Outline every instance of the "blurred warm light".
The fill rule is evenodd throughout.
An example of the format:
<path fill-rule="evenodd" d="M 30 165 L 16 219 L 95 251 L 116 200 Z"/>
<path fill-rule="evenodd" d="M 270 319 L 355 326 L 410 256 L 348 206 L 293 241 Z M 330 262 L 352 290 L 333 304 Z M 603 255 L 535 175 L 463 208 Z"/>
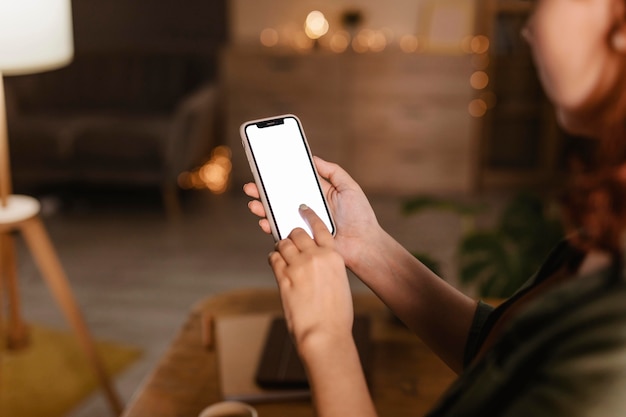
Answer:
<path fill-rule="evenodd" d="M 266 28 L 261 32 L 260 36 L 260 40 L 261 44 L 267 47 L 272 47 L 277 45 L 279 40 L 278 30 L 271 28 Z"/>
<path fill-rule="evenodd" d="M 474 99 L 469 103 L 468 110 L 471 116 L 476 117 L 480 117 L 484 116 L 487 110 L 487 104 L 481 99 Z"/>
<path fill-rule="evenodd" d="M 296 32 L 292 37 L 292 44 L 293 48 L 299 51 L 306 51 L 312 48 L 314 44 L 314 40 L 310 38 L 303 32 Z"/>
<path fill-rule="evenodd" d="M 373 52 L 382 52 L 386 48 L 387 44 L 387 38 L 383 31 L 374 31 L 368 43 L 369 49 Z"/>
<path fill-rule="evenodd" d="M 477 35 L 472 38 L 470 42 L 470 49 L 472 53 L 482 54 L 487 52 L 489 48 L 490 44 L 489 40 L 486 36 L 482 35 Z"/>
<path fill-rule="evenodd" d="M 212 151 L 210 159 L 203 165 L 199 168 L 190 172 L 183 172 L 178 177 L 178 185 L 183 189 L 202 189 L 206 188 L 216 194 L 221 194 L 227 190 L 230 174 L 232 170 L 231 156 L 231 149 L 225 146 L 218 146 Z"/>
<path fill-rule="evenodd" d="M 195 171 L 197 172 L 192 173 L 191 178 L 192 184 L 192 188 L 197 189 L 209 188 L 202 182 L 201 176 L 200 178 L 199 172 Z"/>
<path fill-rule="evenodd" d="M 217 147 L 212 151 L 211 155 L 215 157 L 222 157 L 226 158 L 230 160 L 232 156 L 232 152 L 230 148 L 226 146 L 221 145 Z"/>
<path fill-rule="evenodd" d="M 385 27 L 378 29 L 365 28 L 354 34 L 345 30 L 330 31 L 330 24 L 322 12 L 315 10 L 309 13 L 305 19 L 304 30 L 293 23 L 276 27 L 269 27 L 262 30 L 259 35 L 260 42 L 264 47 L 286 46 L 296 51 L 305 53 L 314 48 L 320 48 L 337 53 L 342 53 L 351 47 L 356 53 L 377 52 L 382 52 L 390 45 L 399 44 L 402 51 L 412 53 L 422 50 L 425 44 L 415 35 L 409 34 L 398 38 L 392 29 Z"/>
<path fill-rule="evenodd" d="M 353 48 L 358 52 L 366 52 L 369 48 L 370 40 L 374 35 L 374 31 L 370 29 L 362 29 L 357 35 L 353 41 Z"/>
<path fill-rule="evenodd" d="M 311 39 L 318 39 L 327 33 L 329 29 L 329 24 L 327 20 L 322 12 L 316 10 L 309 13 L 307 16 L 305 23 L 305 32 L 307 36 Z"/>
<path fill-rule="evenodd" d="M 353 43 L 353 48 L 358 52 L 364 52 L 369 51 L 376 52 L 380 52 L 386 48 L 387 44 L 387 38 L 383 30 L 377 31 L 370 29 L 362 29 L 357 35 Z"/>
<path fill-rule="evenodd" d="M 417 36 L 407 34 L 401 37 L 399 43 L 400 48 L 403 52 L 408 53 L 412 53 L 418 51 L 419 42 Z"/>
<path fill-rule="evenodd" d="M 333 52 L 338 53 L 344 52 L 348 47 L 350 43 L 350 34 L 346 31 L 338 31 L 332 35 L 330 40 L 329 47 Z"/>
<path fill-rule="evenodd" d="M 356 38 L 353 38 L 351 43 L 352 47 L 353 50 L 358 53 L 364 53 L 368 51 L 368 47 L 366 43 L 365 44 L 361 41 L 360 41 L 358 37 L 354 37 Z"/>
<path fill-rule="evenodd" d="M 187 171 L 186 171 L 184 172 L 183 172 L 178 175 L 177 182 L 180 188 L 187 190 L 193 188 L 192 173 Z"/>
<path fill-rule="evenodd" d="M 470 83 L 473 88 L 477 90 L 479 90 L 483 89 L 487 86 L 489 82 L 489 78 L 487 74 L 483 71 L 476 71 L 471 75 L 470 79 Z"/>

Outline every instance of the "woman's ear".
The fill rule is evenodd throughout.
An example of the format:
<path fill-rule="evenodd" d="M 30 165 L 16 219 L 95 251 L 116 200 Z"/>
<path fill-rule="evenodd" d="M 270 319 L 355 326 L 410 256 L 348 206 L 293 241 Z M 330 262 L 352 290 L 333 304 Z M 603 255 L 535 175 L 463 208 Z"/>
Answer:
<path fill-rule="evenodd" d="M 625 2 L 622 0 L 618 0 L 613 2 L 614 6 L 615 18 L 614 26 L 612 31 L 610 40 L 612 48 L 619 53 L 626 53 L 626 11 Z"/>
<path fill-rule="evenodd" d="M 614 50 L 619 53 L 626 53 L 626 25 L 622 25 L 622 28 L 616 28 L 611 37 L 611 45 Z"/>

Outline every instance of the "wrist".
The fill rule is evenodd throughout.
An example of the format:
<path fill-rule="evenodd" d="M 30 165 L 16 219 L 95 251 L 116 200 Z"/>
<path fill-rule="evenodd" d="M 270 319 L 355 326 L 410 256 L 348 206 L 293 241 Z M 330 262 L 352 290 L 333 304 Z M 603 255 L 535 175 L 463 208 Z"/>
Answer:
<path fill-rule="evenodd" d="M 321 359 L 328 360 L 333 352 L 355 349 L 355 344 L 350 330 L 343 332 L 317 332 L 311 333 L 299 339 L 296 344 L 299 354 L 305 363 L 312 364 L 317 362 Z"/>
<path fill-rule="evenodd" d="M 366 277 L 368 273 L 381 267 L 380 262 L 382 262 L 387 258 L 386 253 L 392 245 L 389 243 L 394 240 L 386 231 L 379 226 L 370 234 L 367 239 L 358 239 L 355 244 L 351 246 L 351 255 L 345 259 L 346 267 L 355 274 L 360 277 Z"/>
<path fill-rule="evenodd" d="M 326 335 L 312 338 L 306 342 L 301 351 L 301 356 L 307 372 L 315 406 L 320 417 L 354 415 L 366 417 L 371 416 L 376 416 L 375 408 L 371 399 L 361 364 L 357 348 L 350 332 L 342 335 Z"/>

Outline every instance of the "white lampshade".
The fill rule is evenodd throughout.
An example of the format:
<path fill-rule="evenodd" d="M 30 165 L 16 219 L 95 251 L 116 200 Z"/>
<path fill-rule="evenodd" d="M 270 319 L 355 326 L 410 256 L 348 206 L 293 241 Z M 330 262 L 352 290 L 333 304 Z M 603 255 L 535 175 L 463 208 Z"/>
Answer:
<path fill-rule="evenodd" d="M 4 75 L 16 75 L 40 72 L 57 68 L 66 65 L 73 59 L 73 38 L 71 8 L 71 0 L 0 0 L 0 72 Z"/>

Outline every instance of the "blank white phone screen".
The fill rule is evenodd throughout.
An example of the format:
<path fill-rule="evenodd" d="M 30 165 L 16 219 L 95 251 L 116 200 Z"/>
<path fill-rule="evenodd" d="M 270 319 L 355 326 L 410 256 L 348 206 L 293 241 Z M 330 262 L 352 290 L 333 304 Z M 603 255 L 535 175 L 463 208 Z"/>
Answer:
<path fill-rule="evenodd" d="M 312 163 L 309 157 L 304 138 L 297 120 L 292 117 L 285 117 L 284 123 L 261 127 L 254 124 L 246 126 L 246 134 L 255 163 L 265 191 L 269 207 L 274 218 L 280 239 L 286 238 L 294 228 L 301 227 L 312 236 L 310 229 L 299 213 L 299 206 L 306 203 L 324 222 L 332 233 L 332 225 Z"/>

